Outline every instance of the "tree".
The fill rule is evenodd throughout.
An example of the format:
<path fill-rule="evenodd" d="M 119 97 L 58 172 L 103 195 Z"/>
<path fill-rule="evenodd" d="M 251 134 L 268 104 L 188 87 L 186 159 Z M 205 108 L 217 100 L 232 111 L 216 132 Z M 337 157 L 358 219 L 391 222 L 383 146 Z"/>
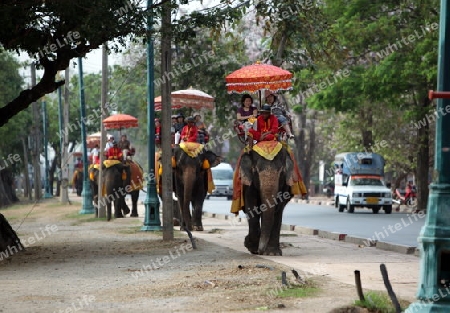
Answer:
<path fill-rule="evenodd" d="M 104 42 L 111 41 L 117 42 L 113 49 L 120 50 L 119 45 L 124 44 L 131 33 L 142 33 L 142 26 L 145 20 L 145 12 L 133 3 L 120 0 L 98 0 L 94 1 L 84 0 L 73 2 L 49 1 L 39 1 L 29 0 L 18 3 L 14 1 L 3 1 L 0 7 L 0 19 L 4 22 L 0 31 L 0 43 L 6 50 L 26 53 L 31 57 L 35 58 L 37 65 L 44 70 L 44 74 L 36 86 L 22 91 L 19 95 L 0 110 L 0 126 L 4 125 L 12 117 L 46 94 L 54 91 L 65 82 L 56 78 L 57 72 L 67 68 L 71 59 L 84 56 L 88 52 L 101 46 Z"/>
<path fill-rule="evenodd" d="M 346 113 L 350 119 L 354 116 L 363 116 L 367 124 L 363 126 L 362 139 L 363 147 L 370 151 L 375 143 L 373 138 L 386 132 L 375 133 L 376 127 L 374 120 L 374 107 L 380 107 L 386 110 L 397 110 L 403 117 L 400 128 L 396 128 L 398 120 L 392 119 L 391 128 L 398 130 L 392 137 L 379 138 L 389 140 L 400 135 L 403 129 L 409 137 L 411 150 L 406 149 L 406 144 L 400 148 L 406 164 L 411 160 L 415 163 L 412 168 L 416 174 L 419 198 L 419 209 L 425 209 L 428 192 L 428 174 L 430 161 L 429 150 L 429 122 L 419 127 L 414 127 L 428 115 L 432 109 L 427 98 L 428 90 L 435 86 L 436 76 L 438 12 L 436 11 L 437 1 L 423 1 L 419 4 L 414 1 L 403 2 L 391 1 L 384 2 L 356 1 L 328 1 L 326 12 L 330 17 L 329 21 L 334 21 L 331 27 L 334 31 L 341 46 L 347 50 L 349 55 L 342 61 L 342 67 L 349 71 L 349 75 L 311 96 L 308 102 L 312 106 L 323 109 L 327 108 Z M 321 64 L 312 74 L 316 82 L 326 77 L 336 77 L 333 65 Z M 397 160 L 386 150 L 388 162 L 392 157 L 393 165 Z M 390 115 L 383 115 L 384 120 Z"/>

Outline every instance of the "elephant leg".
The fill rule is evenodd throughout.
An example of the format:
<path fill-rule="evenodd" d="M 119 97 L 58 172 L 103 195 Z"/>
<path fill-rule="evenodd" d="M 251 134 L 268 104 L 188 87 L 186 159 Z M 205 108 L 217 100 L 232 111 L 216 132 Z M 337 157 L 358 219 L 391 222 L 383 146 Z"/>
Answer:
<path fill-rule="evenodd" d="M 107 211 L 106 213 L 107 217 L 107 221 L 110 221 L 111 219 L 112 209 L 112 205 L 110 201 L 108 201 L 107 204 Z"/>
<path fill-rule="evenodd" d="M 192 189 L 192 183 L 187 180 L 187 181 L 177 185 L 177 195 L 180 207 L 180 215 L 182 216 L 182 220 L 181 229 L 183 230 L 185 226 L 187 229 L 191 231 L 193 230 L 191 217 L 190 208 Z M 191 174 L 195 176 L 195 172 Z M 190 175 L 185 174 L 186 177 Z"/>
<path fill-rule="evenodd" d="M 270 238 L 266 248 L 263 254 L 270 255 L 282 256 L 282 251 L 280 247 L 280 236 L 283 212 L 285 204 L 279 204 L 275 210 L 273 217 L 274 222 L 273 225 L 272 230 L 270 234 Z"/>
<path fill-rule="evenodd" d="M 258 193 L 253 186 L 243 186 L 244 190 L 243 190 L 245 198 L 245 207 L 244 211 L 248 220 L 249 232 L 245 238 L 244 245 L 252 254 L 258 254 L 258 247 L 260 239 L 261 232 L 260 223 L 260 212 L 254 209 L 259 207 L 258 202 L 255 200 Z"/>
<path fill-rule="evenodd" d="M 139 190 L 136 190 L 131 192 L 132 205 L 132 209 L 130 217 L 138 217 L 137 205 L 139 194 Z"/>
<path fill-rule="evenodd" d="M 121 210 L 124 200 L 125 199 L 121 197 L 119 198 L 114 200 L 114 217 L 117 218 L 123 218 L 122 210 Z"/>
<path fill-rule="evenodd" d="M 121 198 L 121 212 L 122 212 L 124 216 L 130 213 L 130 210 L 127 204 L 126 203 L 126 197 L 124 196 L 122 197 Z"/>
<path fill-rule="evenodd" d="M 199 231 L 203 231 L 202 218 L 202 213 L 203 201 L 197 198 L 192 201 L 193 211 L 192 217 L 193 219 L 193 230 Z"/>

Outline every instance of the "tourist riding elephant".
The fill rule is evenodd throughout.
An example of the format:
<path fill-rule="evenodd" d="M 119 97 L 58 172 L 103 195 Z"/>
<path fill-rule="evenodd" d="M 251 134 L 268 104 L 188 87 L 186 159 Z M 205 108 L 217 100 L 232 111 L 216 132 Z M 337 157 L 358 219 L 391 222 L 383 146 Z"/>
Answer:
<path fill-rule="evenodd" d="M 106 204 L 107 210 L 107 220 L 110 221 L 112 211 L 111 206 L 114 202 L 114 218 L 121 218 L 130 212 L 125 203 L 127 181 L 127 177 L 130 177 L 129 168 L 120 162 L 116 164 L 112 165 L 103 168 L 103 190 L 104 188 L 103 204 Z M 94 167 L 89 167 L 89 172 L 94 203 L 98 205 L 98 192 L 99 172 L 95 165 Z"/>
<path fill-rule="evenodd" d="M 238 189 L 233 197 L 232 213 L 236 213 L 242 208 L 248 219 L 249 232 L 245 239 L 244 244 L 251 253 L 265 255 L 282 255 L 280 244 L 280 232 L 282 221 L 283 210 L 293 195 L 293 189 L 290 187 L 301 181 L 294 169 L 294 162 L 291 155 L 281 143 L 274 141 L 272 142 L 262 142 L 257 145 L 259 149 L 254 148 L 251 150 L 242 154 L 238 166 L 238 171 L 235 175 L 235 180 L 240 179 L 239 184 L 240 188 L 236 188 L 236 181 L 234 189 Z M 259 144 L 265 143 L 271 146 L 270 149 Z M 236 202 L 238 210 L 233 209 Z M 242 200 L 241 197 L 241 187 L 242 189 Z"/>
<path fill-rule="evenodd" d="M 220 158 L 211 151 L 207 151 L 204 146 L 193 142 L 187 142 L 175 147 L 173 151 L 174 165 L 173 169 L 175 184 L 175 193 L 177 197 L 180 210 L 181 220 L 181 228 L 186 227 L 189 230 L 203 231 L 202 218 L 203 205 L 208 189 L 208 183 L 212 184 L 212 176 L 209 168 L 217 166 L 220 162 Z M 192 219 L 191 221 L 190 204 L 192 202 Z"/>

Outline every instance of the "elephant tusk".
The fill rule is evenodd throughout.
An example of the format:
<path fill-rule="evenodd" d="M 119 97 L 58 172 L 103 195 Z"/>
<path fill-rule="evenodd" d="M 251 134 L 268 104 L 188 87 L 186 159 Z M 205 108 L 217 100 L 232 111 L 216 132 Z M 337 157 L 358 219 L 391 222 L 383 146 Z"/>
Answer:
<path fill-rule="evenodd" d="M 178 199 L 175 194 L 175 192 L 172 193 L 172 198 L 174 201 L 178 201 Z"/>

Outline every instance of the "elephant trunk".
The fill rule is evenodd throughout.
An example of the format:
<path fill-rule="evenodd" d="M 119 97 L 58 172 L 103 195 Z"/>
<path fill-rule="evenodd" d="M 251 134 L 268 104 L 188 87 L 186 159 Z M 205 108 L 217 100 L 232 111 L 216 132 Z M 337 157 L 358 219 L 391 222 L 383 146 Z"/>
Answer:
<path fill-rule="evenodd" d="M 192 199 L 192 195 L 195 181 L 197 173 L 195 167 L 188 167 L 183 170 L 183 187 L 184 191 L 183 192 L 184 196 L 182 200 L 182 207 L 181 205 L 183 218 L 186 227 L 190 230 L 192 230 L 191 216 L 190 211 L 190 203 Z"/>
<path fill-rule="evenodd" d="M 279 173 L 274 173 L 274 171 L 267 171 L 267 173 L 261 172 L 260 174 L 261 181 L 260 192 L 261 205 L 258 209 L 261 215 L 261 232 L 258 250 L 259 254 L 264 254 L 266 250 L 270 240 L 273 235 L 273 231 L 275 223 L 274 219 L 274 215 L 276 207 L 277 201 L 277 193 L 279 189 L 278 180 L 272 178 L 278 177 Z M 263 177 L 266 173 L 268 177 Z"/>

